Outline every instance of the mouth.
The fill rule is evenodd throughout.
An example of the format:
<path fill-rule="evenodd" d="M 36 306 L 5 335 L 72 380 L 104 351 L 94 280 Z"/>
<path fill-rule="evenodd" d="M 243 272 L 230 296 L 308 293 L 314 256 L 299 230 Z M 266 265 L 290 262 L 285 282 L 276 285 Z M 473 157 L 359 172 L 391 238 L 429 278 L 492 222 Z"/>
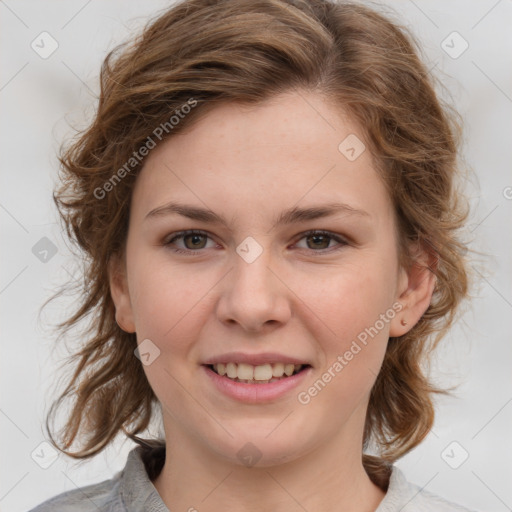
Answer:
<path fill-rule="evenodd" d="M 236 363 L 231 362 L 227 363 L 219 363 L 203 365 L 221 377 L 225 377 L 235 382 L 249 384 L 268 384 L 277 381 L 284 380 L 307 370 L 312 366 L 308 364 L 278 363 L 268 363 L 256 366 L 244 363 Z"/>

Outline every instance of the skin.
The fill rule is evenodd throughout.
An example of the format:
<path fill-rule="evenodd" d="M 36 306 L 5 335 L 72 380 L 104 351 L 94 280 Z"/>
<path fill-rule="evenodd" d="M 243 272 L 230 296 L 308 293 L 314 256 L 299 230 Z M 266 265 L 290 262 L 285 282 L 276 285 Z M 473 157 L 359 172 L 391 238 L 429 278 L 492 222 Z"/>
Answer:
<path fill-rule="evenodd" d="M 393 206 L 368 149 L 351 162 L 337 148 L 350 133 L 364 140 L 364 133 L 356 123 L 316 92 L 290 90 L 254 107 L 231 103 L 218 106 L 185 131 L 161 143 L 149 155 L 133 190 L 126 255 L 111 262 L 110 283 L 118 323 L 128 332 L 136 332 L 139 343 L 148 338 L 160 349 L 160 355 L 143 369 L 162 406 L 167 447 L 165 467 L 153 483 L 169 509 L 212 511 L 375 510 L 386 493 L 370 481 L 361 463 L 362 434 L 369 395 L 384 356 L 389 337 L 402 335 L 416 323 L 429 305 L 434 286 L 434 275 L 417 265 L 408 270 L 399 267 Z M 214 388 L 199 366 L 206 358 L 234 350 L 253 353 L 273 351 L 307 360 L 314 368 L 304 385 L 270 404 L 245 404 L 227 397 Z M 296 395 L 316 382 L 361 333 L 398 302 L 403 308 L 307 405 L 299 403 Z M 367 214 L 340 214 L 271 228 L 280 212 L 291 207 L 323 206 L 330 202 L 343 202 Z M 211 210 L 227 219 L 228 227 L 189 219 L 175 214 L 145 220 L 146 213 L 173 200 Z M 235 250 L 250 235 L 263 248 L 260 256 L 249 264 Z M 236 454 L 249 441 L 256 446 L 262 457 L 254 467 L 246 467 Z M 327 230 L 346 239 L 345 244 L 328 237 L 316 239 L 301 234 L 310 229 Z M 181 238 L 166 246 L 173 233 L 188 229 L 207 231 L 209 236 Z M 428 264 L 428 255 L 417 250 L 417 262 Z M 190 254 L 175 253 L 178 248 Z"/>

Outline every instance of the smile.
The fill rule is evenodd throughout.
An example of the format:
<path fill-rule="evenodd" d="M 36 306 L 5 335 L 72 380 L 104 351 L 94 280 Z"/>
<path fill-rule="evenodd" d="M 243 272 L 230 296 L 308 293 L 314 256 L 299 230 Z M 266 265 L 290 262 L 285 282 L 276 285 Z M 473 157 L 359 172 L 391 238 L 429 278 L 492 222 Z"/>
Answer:
<path fill-rule="evenodd" d="M 264 364 L 256 366 L 244 363 L 236 363 L 231 362 L 227 363 L 219 363 L 210 365 L 211 369 L 220 376 L 224 376 L 237 382 L 261 384 L 268 383 L 288 377 L 300 372 L 307 365 L 288 363 L 282 363 Z"/>
<path fill-rule="evenodd" d="M 217 391 L 229 398 L 244 403 L 253 404 L 273 402 L 291 395 L 293 390 L 300 386 L 304 387 L 304 382 L 313 370 L 311 365 L 288 364 L 282 363 L 266 364 L 254 366 L 243 363 L 239 364 L 229 363 L 202 364 L 201 368 L 205 376 Z M 239 375 L 250 378 L 240 379 Z"/>

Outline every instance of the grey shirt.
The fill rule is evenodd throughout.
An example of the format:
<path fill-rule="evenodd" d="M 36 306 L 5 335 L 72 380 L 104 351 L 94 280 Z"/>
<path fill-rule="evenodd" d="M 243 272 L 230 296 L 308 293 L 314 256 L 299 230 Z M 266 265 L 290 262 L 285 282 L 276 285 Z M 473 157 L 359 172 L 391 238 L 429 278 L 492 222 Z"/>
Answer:
<path fill-rule="evenodd" d="M 151 480 L 142 457 L 143 451 L 142 446 L 137 446 L 129 454 L 125 467 L 111 479 L 95 484 L 62 493 L 46 501 L 29 512 L 170 512 L 162 500 Z M 449 502 L 408 482 L 399 468 L 393 466 L 386 495 L 375 512 L 471 512 L 467 509 Z"/>

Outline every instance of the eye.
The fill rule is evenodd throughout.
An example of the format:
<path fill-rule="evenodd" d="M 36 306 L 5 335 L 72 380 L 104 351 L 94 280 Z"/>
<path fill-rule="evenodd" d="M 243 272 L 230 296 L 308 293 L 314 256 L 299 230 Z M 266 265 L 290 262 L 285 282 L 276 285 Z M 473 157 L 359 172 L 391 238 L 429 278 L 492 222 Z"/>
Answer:
<path fill-rule="evenodd" d="M 197 250 L 206 248 L 206 241 L 209 237 L 208 233 L 199 230 L 188 230 L 177 233 L 170 239 L 163 244 L 166 245 L 174 245 L 177 240 L 182 240 L 185 246 L 185 249 L 179 248 L 175 248 L 174 251 L 178 253 L 191 254 L 199 254 L 195 251 Z"/>
<path fill-rule="evenodd" d="M 322 252 L 334 250 L 338 250 L 349 243 L 338 235 L 327 231 L 317 230 L 312 230 L 302 234 L 302 236 L 299 240 L 305 239 L 307 245 L 306 249 L 313 249 L 313 252 Z M 337 242 L 339 247 L 329 247 L 332 241 Z"/>
<path fill-rule="evenodd" d="M 176 245 L 176 241 L 183 241 L 184 248 L 177 247 L 172 250 L 177 253 L 192 255 L 199 254 L 201 249 L 207 249 L 207 240 L 211 239 L 208 233 L 200 230 L 188 230 L 176 233 L 164 243 L 165 246 Z M 338 250 L 349 243 L 341 237 L 331 232 L 319 230 L 313 230 L 303 233 L 299 241 L 305 239 L 308 246 L 305 248 L 317 253 L 331 252 L 333 250 Z M 332 241 L 338 242 L 338 247 L 329 247 Z M 215 244 L 209 248 L 215 247 Z"/>

